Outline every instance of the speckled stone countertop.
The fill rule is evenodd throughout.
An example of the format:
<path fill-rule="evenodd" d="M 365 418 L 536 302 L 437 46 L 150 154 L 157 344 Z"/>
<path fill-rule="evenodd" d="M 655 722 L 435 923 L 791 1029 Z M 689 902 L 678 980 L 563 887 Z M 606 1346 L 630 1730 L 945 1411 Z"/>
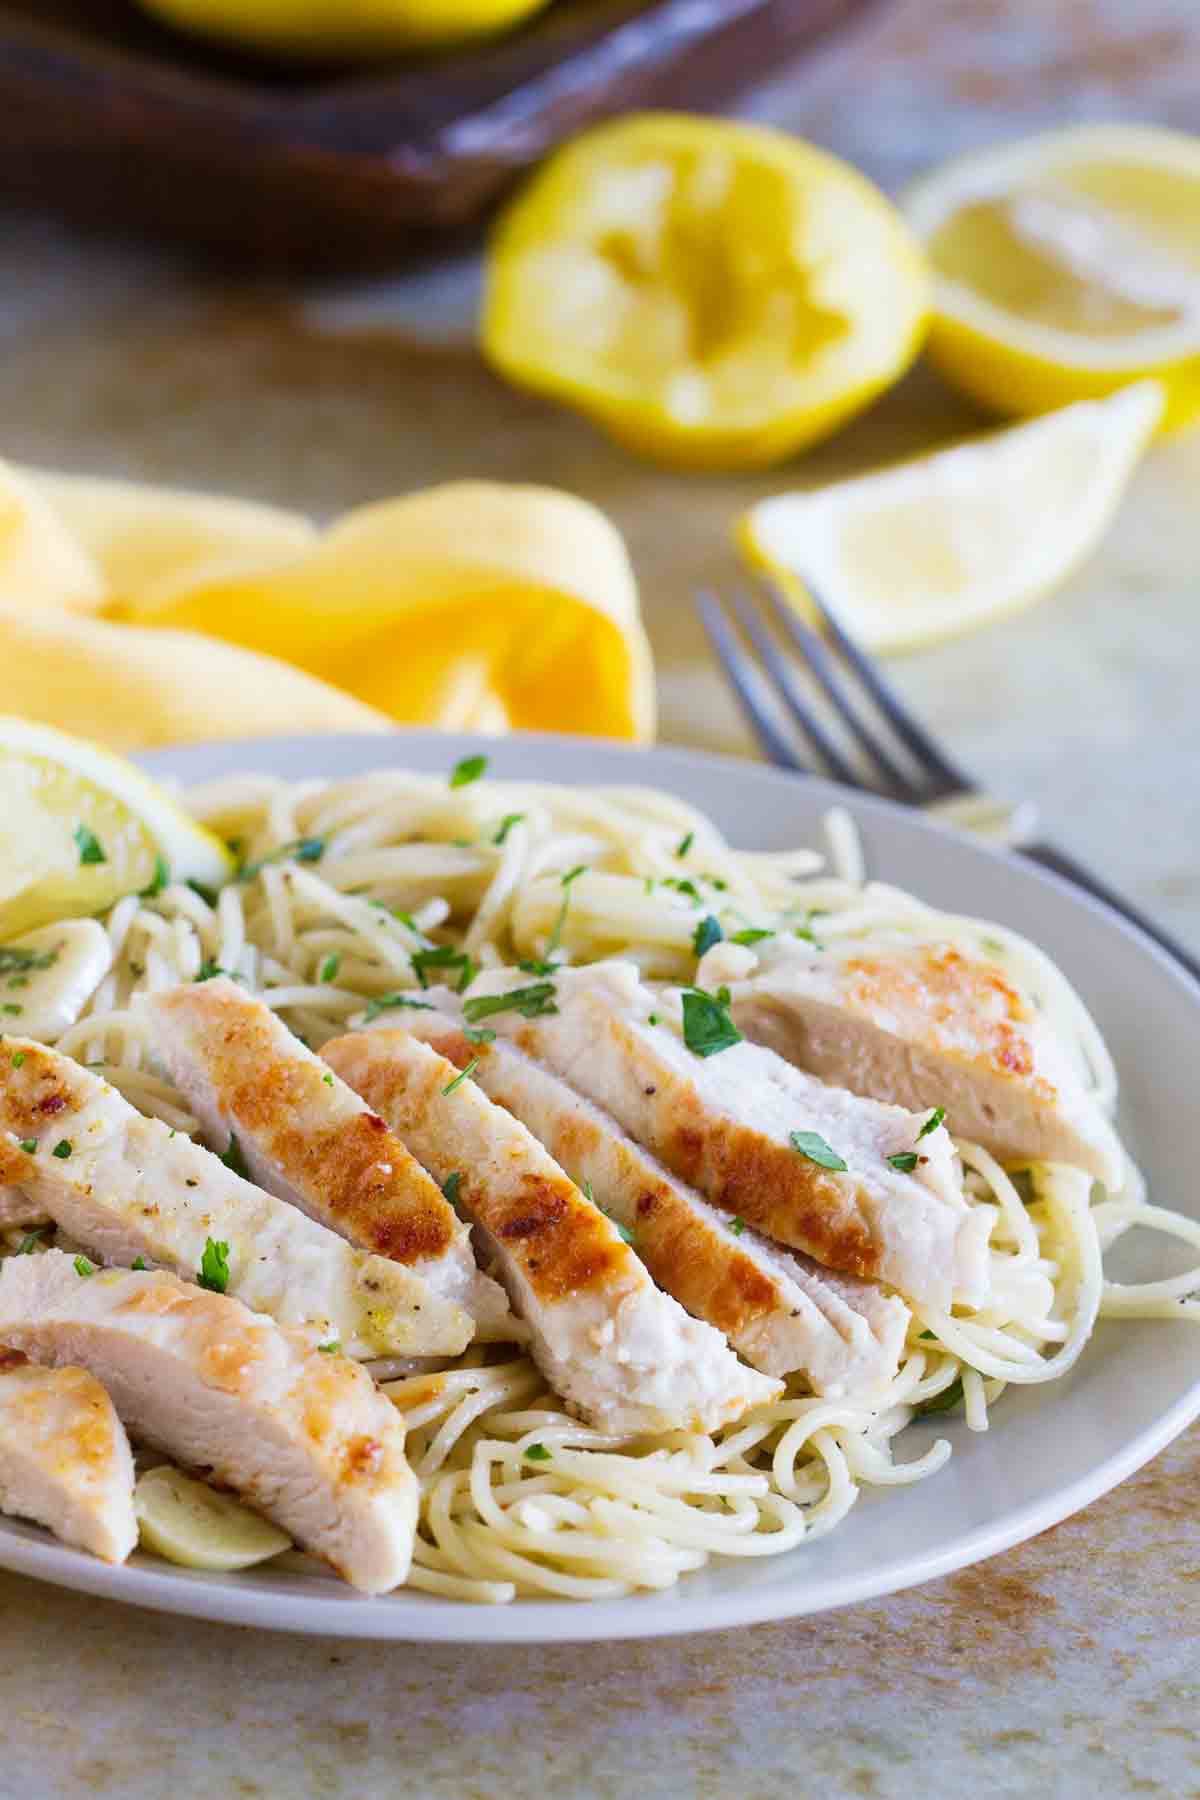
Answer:
<path fill-rule="evenodd" d="M 1200 1427 L 1121 1489 L 1032 1543 L 924 1589 L 824 1618 L 675 1641 L 537 1650 L 354 1645 L 279 1637 L 133 1612 L 0 1573 L 0 1800 L 286 1795 L 297 1800 L 570 1796 L 768 1800 L 819 1795 L 1200 1795 Z M 355 502 L 464 473 L 558 482 L 603 503 L 628 533 L 660 662 L 665 738 L 745 749 L 739 723 L 707 665 L 688 599 L 696 582 L 730 575 L 729 518 L 784 481 L 819 482 L 951 436 L 978 421 L 920 370 L 869 415 L 782 477 L 682 479 L 627 461 L 581 423 L 504 388 L 478 365 L 466 340 L 475 272 L 452 266 L 366 291 L 298 296 L 242 290 L 143 251 L 69 239 L 53 223 L 6 218 L 0 246 L 0 450 L 22 459 L 242 491 L 328 514 Z M 1200 431 L 1152 452 L 1104 549 L 1063 593 L 1016 621 L 895 665 L 905 691 L 989 784 L 1040 799 L 1049 828 L 1194 942 L 1200 942 Z M 1077 117 L 1145 118 L 1198 128 L 1200 11 L 1183 0 L 898 0 L 752 98 L 747 109 L 848 155 L 889 188 L 954 150 Z"/>

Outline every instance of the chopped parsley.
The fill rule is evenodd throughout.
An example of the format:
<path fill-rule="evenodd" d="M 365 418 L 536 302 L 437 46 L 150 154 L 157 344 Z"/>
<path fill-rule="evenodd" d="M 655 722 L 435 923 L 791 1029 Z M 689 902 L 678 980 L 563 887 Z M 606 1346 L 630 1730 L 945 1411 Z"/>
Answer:
<path fill-rule="evenodd" d="M 469 1024 L 476 1024 L 483 1019 L 515 1010 L 528 1019 L 557 1013 L 556 992 L 553 982 L 545 980 L 503 994 L 471 997 L 464 1001 L 463 1014 Z"/>
<path fill-rule="evenodd" d="M 46 1227 L 36 1227 L 23 1237 L 16 1251 L 16 1255 L 32 1255 L 41 1239 L 45 1235 Z"/>
<path fill-rule="evenodd" d="M 512 828 L 517 824 L 524 821 L 526 815 L 522 813 L 511 813 L 504 816 L 492 840 L 493 844 L 497 846 L 504 845 Z"/>
<path fill-rule="evenodd" d="M 87 1278 L 97 1273 L 97 1266 L 90 1261 L 85 1255 L 79 1254 L 74 1259 L 74 1267 L 78 1277 Z"/>
<path fill-rule="evenodd" d="M 170 880 L 170 869 L 165 859 L 160 853 L 156 856 L 153 876 L 151 882 L 141 890 L 139 897 L 146 898 L 153 898 L 163 891 L 168 885 Z"/>
<path fill-rule="evenodd" d="M 79 854 L 80 865 L 97 865 L 106 863 L 108 858 L 100 842 L 93 832 L 84 824 L 80 823 L 75 828 L 73 835 Z"/>
<path fill-rule="evenodd" d="M 534 1443 L 526 1447 L 524 1454 L 525 1459 L 534 1462 L 543 1462 L 551 1460 L 551 1453 L 542 1443 Z"/>
<path fill-rule="evenodd" d="M 130 1266 L 133 1272 L 148 1272 L 149 1266 L 143 1256 L 139 1255 Z"/>
<path fill-rule="evenodd" d="M 675 878 L 663 878 L 662 885 L 673 889 L 691 899 L 694 905 L 698 906 L 703 903 L 699 890 L 691 880 Z"/>
<path fill-rule="evenodd" d="M 693 952 L 698 959 L 703 957 L 707 951 L 722 940 L 724 935 L 721 925 L 714 915 L 708 914 L 697 926 L 693 934 L 692 945 Z"/>
<path fill-rule="evenodd" d="M 634 1234 L 605 1207 L 601 1206 L 595 1199 L 592 1184 L 590 1180 L 585 1179 L 582 1184 L 582 1190 L 589 1203 L 597 1207 L 612 1224 L 618 1235 L 625 1244 L 632 1245 L 634 1241 Z"/>
<path fill-rule="evenodd" d="M 59 954 L 58 948 L 40 952 L 16 946 L 0 947 L 0 975 L 6 975 L 46 969 L 54 964 Z"/>
<path fill-rule="evenodd" d="M 561 884 L 563 891 L 563 899 L 547 946 L 546 957 L 551 958 L 559 947 L 562 933 L 566 920 L 571 896 L 570 891 L 573 883 L 586 872 L 587 865 L 579 865 L 561 876 Z M 542 973 L 550 972 L 548 964 L 538 971 Z"/>
<path fill-rule="evenodd" d="M 681 859 L 687 856 L 694 842 L 694 831 L 688 831 L 681 839 L 674 852 L 676 858 Z"/>
<path fill-rule="evenodd" d="M 386 1011 L 405 1008 L 413 1010 L 435 1010 L 430 1003 L 415 999 L 403 993 L 395 992 L 372 999 L 367 1006 L 364 1016 L 364 1022 L 369 1023 Z"/>
<path fill-rule="evenodd" d="M 463 1177 L 462 1171 L 452 1171 L 442 1185 L 442 1193 L 447 1202 L 457 1210 L 459 1191 Z"/>
<path fill-rule="evenodd" d="M 959 1376 L 942 1392 L 915 1408 L 915 1416 L 940 1413 L 954 1409 L 964 1398 L 962 1380 Z"/>
<path fill-rule="evenodd" d="M 844 1159 L 817 1133 L 805 1131 L 794 1131 L 789 1134 L 791 1145 L 799 1154 L 820 1167 L 836 1172 L 845 1172 L 848 1166 Z"/>
<path fill-rule="evenodd" d="M 326 840 L 321 837 L 308 837 L 292 840 L 253 862 L 243 864 L 238 871 L 237 880 L 247 882 L 255 878 L 265 867 L 289 860 L 305 863 L 318 863 L 325 854 Z"/>
<path fill-rule="evenodd" d="M 209 886 L 189 877 L 186 883 L 210 908 L 216 908 L 218 897 L 217 891 Z"/>
<path fill-rule="evenodd" d="M 72 1154 L 73 1147 L 70 1140 L 62 1139 L 53 1147 L 52 1154 L 55 1158 L 62 1160 L 69 1159 Z"/>
<path fill-rule="evenodd" d="M 484 754 L 461 759 L 454 767 L 449 777 L 449 785 L 453 790 L 468 785 L 478 780 L 485 774 L 489 760 Z"/>
<path fill-rule="evenodd" d="M 728 940 L 734 944 L 749 947 L 773 936 L 774 932 L 767 929 L 750 927 L 742 930 L 732 935 Z"/>
<path fill-rule="evenodd" d="M 341 1343 L 337 1340 L 331 1341 L 317 1346 L 318 1352 L 325 1355 L 336 1355 L 341 1353 Z"/>
<path fill-rule="evenodd" d="M 231 1133 L 226 1149 L 219 1154 L 219 1158 L 234 1174 L 246 1179 L 250 1179 L 250 1172 L 237 1136 Z"/>
<path fill-rule="evenodd" d="M 705 1058 L 730 1048 L 742 1041 L 742 1035 L 735 1026 L 728 1011 L 729 993 L 728 988 L 721 988 L 715 996 L 693 986 L 682 991 L 683 1033 L 685 1044 L 695 1054 Z"/>
<path fill-rule="evenodd" d="M 938 1107 L 930 1115 L 918 1133 L 918 1142 L 925 1137 L 935 1131 L 945 1120 L 946 1112 L 944 1107 Z"/>
<path fill-rule="evenodd" d="M 318 970 L 318 983 L 327 984 L 334 982 L 340 968 L 341 959 L 339 954 L 329 954 L 321 963 Z"/>
<path fill-rule="evenodd" d="M 732 1220 L 730 1224 L 730 1229 L 733 1234 L 740 1237 L 746 1229 L 746 1222 L 740 1215 L 736 1215 Z"/>
<path fill-rule="evenodd" d="M 0 1010 L 5 1016 L 14 1017 L 20 1016 L 23 1011 L 23 1005 L 13 1002 L 5 1002 L 0 1008 Z"/>
<path fill-rule="evenodd" d="M 215 1293 L 224 1294 L 227 1290 L 230 1274 L 228 1258 L 230 1247 L 227 1242 L 214 1240 L 210 1237 L 206 1239 L 197 1280 L 199 1286 Z"/>
<path fill-rule="evenodd" d="M 332 1073 L 325 1073 L 322 1078 L 324 1084 L 332 1088 L 334 1084 L 334 1078 Z"/>
<path fill-rule="evenodd" d="M 888 1156 L 886 1160 L 890 1166 L 902 1173 L 912 1173 L 916 1168 L 920 1160 L 918 1153 L 913 1151 L 900 1153 Z"/>
<path fill-rule="evenodd" d="M 660 1021 L 660 1015 L 654 1012 L 653 1012 L 648 1015 L 647 1023 L 652 1026 L 658 1025 Z"/>
<path fill-rule="evenodd" d="M 456 991 L 462 993 L 470 986 L 478 973 L 478 969 L 468 954 L 448 945 L 413 951 L 411 958 L 414 971 L 422 988 L 427 988 L 430 984 L 427 978 L 427 970 L 457 970 L 459 974 Z"/>
<path fill-rule="evenodd" d="M 442 1096 L 447 1097 L 454 1093 L 460 1086 L 472 1076 L 479 1066 L 479 1058 L 472 1058 L 462 1070 L 442 1089 Z"/>
<path fill-rule="evenodd" d="M 194 979 L 194 983 L 202 983 L 216 978 L 229 976 L 229 972 L 222 965 L 211 959 L 204 959 Z"/>
<path fill-rule="evenodd" d="M 35 1138 L 29 1138 L 19 1141 L 19 1148 L 25 1153 L 31 1155 L 36 1153 L 38 1149 L 38 1140 Z"/>
<path fill-rule="evenodd" d="M 497 1034 L 494 1030 L 486 1027 L 475 1028 L 464 1026 L 464 1036 L 473 1044 L 488 1044 L 494 1042 Z"/>

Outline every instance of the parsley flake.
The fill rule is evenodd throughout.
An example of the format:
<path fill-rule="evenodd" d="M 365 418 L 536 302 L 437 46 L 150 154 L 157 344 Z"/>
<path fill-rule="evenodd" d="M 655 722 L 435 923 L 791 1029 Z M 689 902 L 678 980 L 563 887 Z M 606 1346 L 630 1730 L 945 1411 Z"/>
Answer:
<path fill-rule="evenodd" d="M 476 1024 L 483 1019 L 516 1010 L 525 1018 L 530 1019 L 557 1013 L 556 992 L 553 982 L 547 980 L 497 995 L 475 996 L 464 1001 L 463 1014 L 469 1024 Z"/>
<path fill-rule="evenodd" d="M 805 1131 L 793 1131 L 788 1135 L 792 1146 L 799 1154 L 820 1167 L 836 1172 L 845 1172 L 848 1166 L 844 1159 L 817 1133 Z"/>
<path fill-rule="evenodd" d="M 742 930 L 732 935 L 728 940 L 734 944 L 749 947 L 773 936 L 774 932 L 767 929 L 750 927 Z"/>
<path fill-rule="evenodd" d="M 38 1140 L 35 1138 L 29 1138 L 19 1141 L 19 1148 L 26 1154 L 32 1155 L 36 1153 L 38 1149 Z"/>
<path fill-rule="evenodd" d="M 455 789 L 468 785 L 478 780 L 485 774 L 489 760 L 484 754 L 461 759 L 454 767 L 449 777 L 449 787 Z"/>
<path fill-rule="evenodd" d="M 524 1454 L 525 1459 L 534 1462 L 543 1462 L 551 1460 L 551 1453 L 542 1443 L 534 1443 L 526 1447 Z"/>
<path fill-rule="evenodd" d="M 20 1255 L 29 1255 L 33 1254 L 41 1239 L 45 1234 L 47 1227 L 36 1227 L 22 1238 L 15 1254 Z"/>
<path fill-rule="evenodd" d="M 97 1266 L 90 1261 L 85 1255 L 79 1254 L 74 1259 L 74 1267 L 77 1274 L 80 1278 L 89 1278 L 97 1272 Z"/>
<path fill-rule="evenodd" d="M 486 1027 L 475 1028 L 464 1026 L 464 1035 L 470 1043 L 485 1045 L 494 1042 L 497 1035 L 495 1031 Z"/>
<path fill-rule="evenodd" d="M 16 946 L 0 947 L 0 975 L 5 975 L 47 969 L 55 963 L 59 954 L 59 947 L 42 952 Z"/>
<path fill-rule="evenodd" d="M 70 1140 L 62 1139 L 53 1147 L 52 1155 L 61 1160 L 69 1159 L 72 1154 L 73 1147 Z"/>
<path fill-rule="evenodd" d="M 148 1272 L 149 1266 L 143 1256 L 139 1255 L 130 1266 L 133 1272 Z"/>
<path fill-rule="evenodd" d="M 151 882 L 140 891 L 139 897 L 146 898 L 153 898 L 163 891 L 168 885 L 170 880 L 169 866 L 161 853 L 156 856 L 153 876 Z"/>
<path fill-rule="evenodd" d="M 86 825 L 80 823 L 75 828 L 73 835 L 79 854 L 79 861 L 81 866 L 104 864 L 109 860 L 98 838 Z"/>
<path fill-rule="evenodd" d="M 698 959 L 703 957 L 708 950 L 723 940 L 724 933 L 720 924 L 716 917 L 709 914 L 697 926 L 693 934 L 692 945 L 693 952 Z"/>
<path fill-rule="evenodd" d="M 452 1171 L 442 1185 L 442 1192 L 444 1197 L 451 1206 L 457 1210 L 458 1206 L 458 1196 L 463 1176 L 461 1171 Z"/>
<path fill-rule="evenodd" d="M 459 974 L 456 991 L 462 994 L 469 987 L 479 971 L 470 956 L 465 952 L 447 945 L 418 950 L 412 953 L 411 962 L 421 987 L 426 989 L 430 984 L 427 975 L 427 970 L 457 970 Z"/>
<path fill-rule="evenodd" d="M 728 1011 L 729 993 L 724 987 L 715 996 L 693 986 L 682 991 L 683 1033 L 685 1044 L 695 1054 L 705 1058 L 730 1048 L 742 1041 L 742 1035 L 735 1026 Z"/>
<path fill-rule="evenodd" d="M 332 1088 L 334 1084 L 334 1079 L 332 1073 L 326 1073 L 322 1078 L 324 1084 Z"/>
<path fill-rule="evenodd" d="M 210 1236 L 205 1243 L 197 1279 L 198 1286 L 221 1295 L 227 1291 L 230 1274 L 228 1258 L 230 1247 L 227 1242 L 214 1240 Z"/>
<path fill-rule="evenodd" d="M 250 1172 L 238 1139 L 232 1132 L 226 1149 L 219 1154 L 219 1158 L 234 1174 L 246 1179 L 250 1179 Z"/>
<path fill-rule="evenodd" d="M 403 993 L 397 992 L 377 997 L 369 1002 L 364 1015 L 364 1023 L 369 1023 L 386 1011 L 397 1009 L 426 1010 L 435 1010 L 430 1003 L 415 999 Z"/>
<path fill-rule="evenodd" d="M 917 1136 L 917 1142 L 935 1131 L 945 1120 L 946 1112 L 944 1107 L 938 1107 L 930 1115 L 923 1125 Z"/>
<path fill-rule="evenodd" d="M 325 1355 L 336 1355 L 341 1353 L 341 1343 L 337 1340 L 331 1341 L 317 1346 L 318 1352 Z"/>
<path fill-rule="evenodd" d="M 341 959 L 339 954 L 329 954 L 321 963 L 318 970 L 318 983 L 327 984 L 334 982 L 340 968 Z"/>
<path fill-rule="evenodd" d="M 309 837 L 292 840 L 253 862 L 243 864 L 238 872 L 237 879 L 241 882 L 248 882 L 255 878 L 265 867 L 285 861 L 292 860 L 302 863 L 318 863 L 326 852 L 326 839 L 319 837 Z"/>
<path fill-rule="evenodd" d="M 479 1065 L 479 1058 L 472 1058 L 462 1070 L 441 1090 L 443 1098 L 451 1095 L 466 1081 L 474 1074 Z"/>
<path fill-rule="evenodd" d="M 740 1237 L 744 1232 L 746 1228 L 746 1222 L 740 1215 L 736 1215 L 732 1220 L 729 1228 L 734 1235 Z"/>
<path fill-rule="evenodd" d="M 546 955 L 547 959 L 553 956 L 559 947 L 569 908 L 572 884 L 587 871 L 587 865 L 578 865 L 560 877 L 563 891 L 563 899 L 547 945 Z M 546 960 L 537 972 L 546 973 L 550 972 L 551 965 Z"/>
<path fill-rule="evenodd" d="M 21 1015 L 24 1007 L 20 1004 L 12 1002 L 6 1002 L 0 1007 L 0 1011 L 6 1016 L 15 1017 Z"/>
<path fill-rule="evenodd" d="M 912 1173 L 918 1165 L 920 1159 L 916 1151 L 891 1154 L 885 1159 L 891 1167 L 902 1173 Z"/>
<path fill-rule="evenodd" d="M 694 831 L 688 831 L 681 839 L 674 852 L 677 859 L 681 859 L 687 856 L 694 842 Z"/>
<path fill-rule="evenodd" d="M 497 846 L 504 845 L 512 828 L 517 824 L 523 822 L 526 816 L 524 813 L 511 813 L 504 816 L 492 840 L 493 844 Z"/>
<path fill-rule="evenodd" d="M 959 1376 L 943 1391 L 915 1408 L 915 1416 L 940 1413 L 954 1409 L 964 1398 L 962 1380 Z"/>

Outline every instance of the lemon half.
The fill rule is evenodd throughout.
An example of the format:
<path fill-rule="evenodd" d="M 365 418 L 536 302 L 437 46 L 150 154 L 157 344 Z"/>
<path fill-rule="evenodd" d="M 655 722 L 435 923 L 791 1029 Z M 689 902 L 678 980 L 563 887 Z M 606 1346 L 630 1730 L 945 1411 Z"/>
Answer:
<path fill-rule="evenodd" d="M 1194 416 L 1200 404 L 1200 138 L 1141 126 L 1105 125 L 1076 128 L 1019 142 L 956 160 L 915 185 L 902 202 L 909 222 L 925 246 L 935 277 L 935 308 L 929 343 L 930 356 L 955 386 L 1002 413 L 1032 414 L 1108 393 L 1146 375 L 1160 379 L 1167 395 L 1163 426 L 1174 428 Z"/>
<path fill-rule="evenodd" d="M 847 164 L 782 132 L 726 120 L 654 113 L 627 117 L 586 132 L 547 161 L 503 215 L 490 244 L 482 332 L 484 354 L 509 379 L 579 407 L 622 444 L 649 457 L 686 467 L 752 467 L 774 462 L 833 430 L 903 372 L 917 352 L 926 325 L 927 281 L 921 253 L 899 214 L 876 188 Z"/>
<path fill-rule="evenodd" d="M 28 720 L 0 715 L 0 943 L 58 919 L 100 912 L 123 895 L 160 884 L 163 877 L 219 887 L 232 877 L 233 861 L 222 842 L 187 816 L 163 789 L 129 763 L 98 746 Z"/>
<path fill-rule="evenodd" d="M 758 504 L 737 528 L 748 560 L 772 574 L 803 608 L 806 580 L 812 583 L 841 622 L 864 647 L 877 652 L 908 649 L 962 632 L 1029 605 L 1059 585 L 1096 545 L 1119 503 L 1129 476 L 1161 419 L 1164 398 L 1158 384 L 1146 381 L 1102 401 L 1078 403 L 1052 415 L 871 474 L 810 492 L 785 494 Z"/>

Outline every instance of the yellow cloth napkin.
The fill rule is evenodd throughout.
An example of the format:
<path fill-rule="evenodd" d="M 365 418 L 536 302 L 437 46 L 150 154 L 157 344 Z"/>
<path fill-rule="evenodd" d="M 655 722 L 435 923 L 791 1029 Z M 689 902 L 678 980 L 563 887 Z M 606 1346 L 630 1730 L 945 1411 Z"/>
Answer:
<path fill-rule="evenodd" d="M 302 515 L 224 498 L 0 465 L 0 711 L 41 719 L 123 750 L 214 737 L 305 731 L 383 730 L 396 720 L 453 727 L 561 729 L 645 740 L 654 733 L 653 671 L 628 558 L 617 530 L 595 507 L 557 490 L 466 481 L 358 509 L 321 533 Z"/>

